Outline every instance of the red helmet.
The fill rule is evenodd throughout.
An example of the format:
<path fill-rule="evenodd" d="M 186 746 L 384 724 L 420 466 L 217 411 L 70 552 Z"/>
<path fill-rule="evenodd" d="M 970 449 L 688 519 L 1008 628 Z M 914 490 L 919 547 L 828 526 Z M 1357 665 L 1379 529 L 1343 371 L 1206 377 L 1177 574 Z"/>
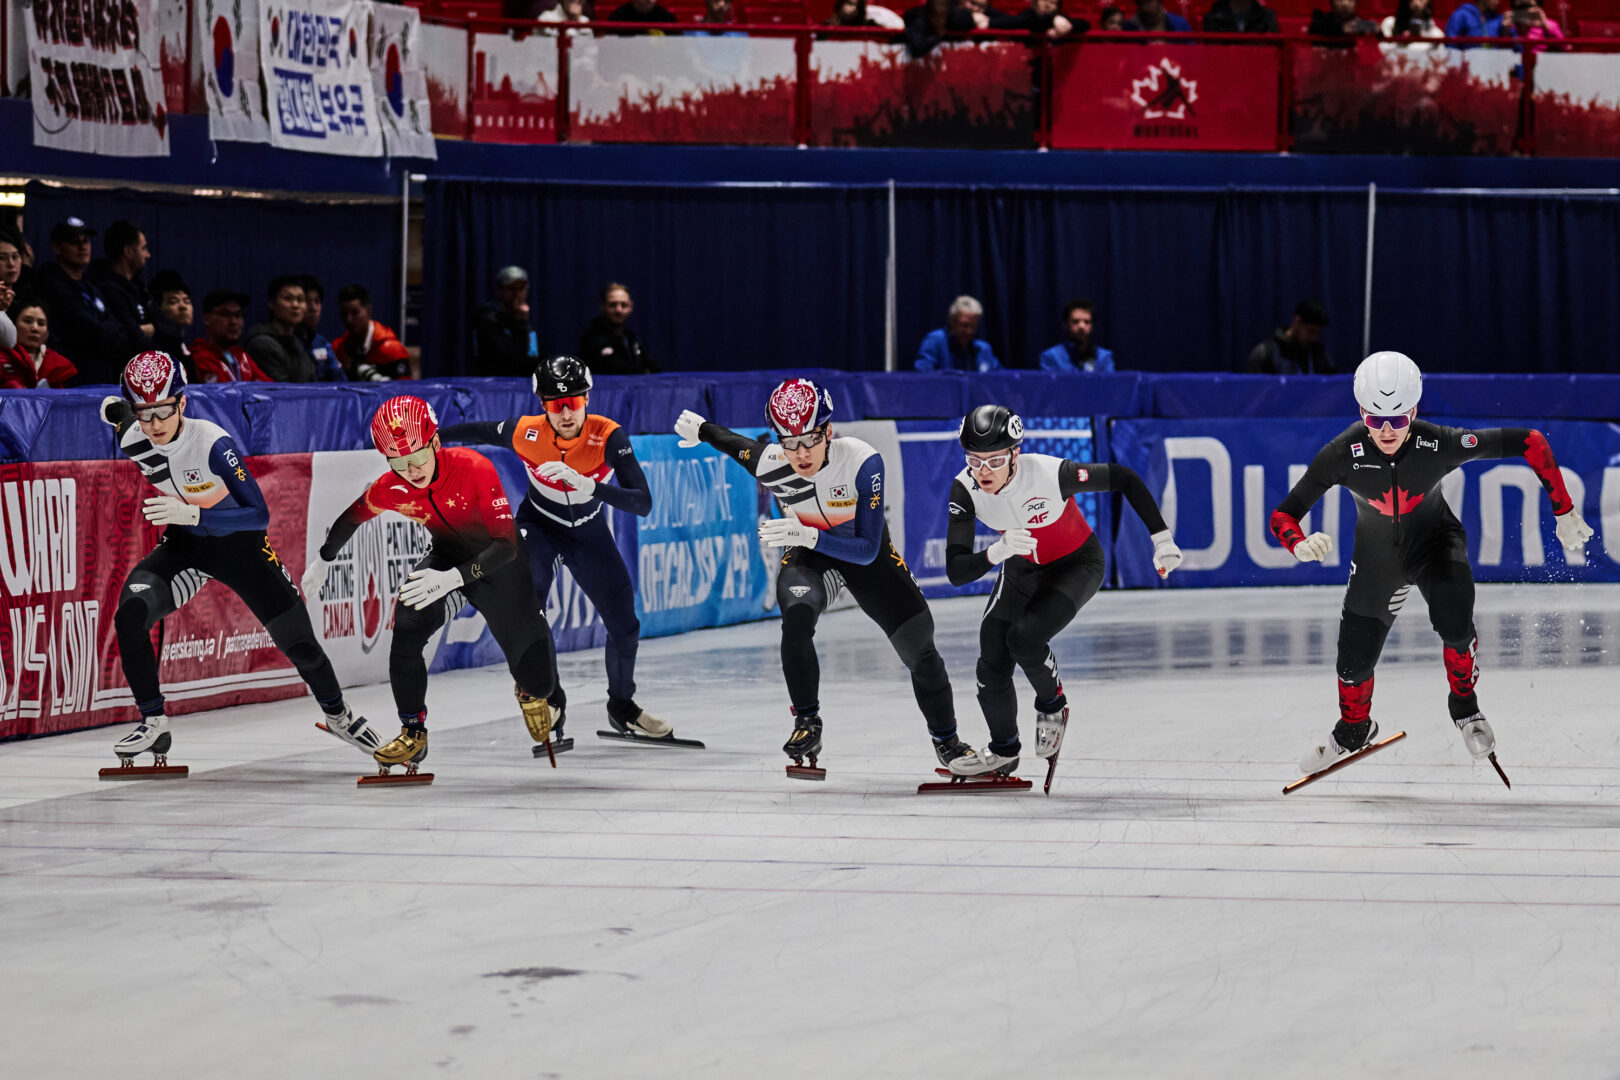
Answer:
<path fill-rule="evenodd" d="M 816 429 L 829 422 L 833 409 L 830 393 L 808 379 L 796 378 L 781 382 L 772 392 L 767 403 L 767 419 L 778 436 L 800 435 Z"/>
<path fill-rule="evenodd" d="M 139 405 L 152 403 L 185 393 L 186 379 L 183 367 L 166 352 L 153 350 L 139 353 L 126 364 L 120 381 L 123 396 L 133 404 Z"/>
<path fill-rule="evenodd" d="M 420 450 L 431 442 L 439 428 L 435 412 L 428 403 L 414 396 L 401 395 L 392 398 L 382 404 L 375 413 L 371 426 L 371 433 L 377 449 L 388 457 L 402 457 Z"/>

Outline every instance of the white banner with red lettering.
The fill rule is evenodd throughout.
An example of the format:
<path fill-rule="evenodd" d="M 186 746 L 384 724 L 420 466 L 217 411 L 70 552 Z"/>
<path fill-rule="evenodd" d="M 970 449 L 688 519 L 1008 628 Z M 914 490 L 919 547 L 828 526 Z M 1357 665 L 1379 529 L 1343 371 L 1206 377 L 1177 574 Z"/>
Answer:
<path fill-rule="evenodd" d="M 196 49 L 202 56 L 204 94 L 208 111 L 211 140 L 268 143 L 270 135 L 264 88 L 259 62 L 259 0 L 195 0 L 196 21 L 195 34 Z"/>
<path fill-rule="evenodd" d="M 34 145 L 57 149 L 122 156 L 169 156 L 168 114 L 152 0 L 35 0 L 25 11 L 34 118 Z"/>
<path fill-rule="evenodd" d="M 279 148 L 348 156 L 378 157 L 384 153 L 383 136 L 367 49 L 371 4 L 362 0 L 260 0 L 259 61 L 267 92 L 271 144 Z"/>
<path fill-rule="evenodd" d="M 416 9 L 384 4 L 372 4 L 369 37 L 369 55 L 378 113 L 382 123 L 385 151 L 388 155 L 437 159 L 424 67 L 420 15 Z"/>

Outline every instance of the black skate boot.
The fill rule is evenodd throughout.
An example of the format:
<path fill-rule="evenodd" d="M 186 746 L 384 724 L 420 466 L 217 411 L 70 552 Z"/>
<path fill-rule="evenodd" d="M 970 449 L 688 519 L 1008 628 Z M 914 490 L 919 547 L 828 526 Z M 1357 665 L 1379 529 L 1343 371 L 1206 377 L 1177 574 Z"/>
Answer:
<path fill-rule="evenodd" d="M 813 713 L 795 717 L 795 728 L 789 739 L 783 746 L 783 750 L 795 763 L 786 768 L 786 775 L 800 779 L 825 780 L 825 770 L 817 766 L 817 758 L 822 746 L 822 721 L 819 715 Z"/>

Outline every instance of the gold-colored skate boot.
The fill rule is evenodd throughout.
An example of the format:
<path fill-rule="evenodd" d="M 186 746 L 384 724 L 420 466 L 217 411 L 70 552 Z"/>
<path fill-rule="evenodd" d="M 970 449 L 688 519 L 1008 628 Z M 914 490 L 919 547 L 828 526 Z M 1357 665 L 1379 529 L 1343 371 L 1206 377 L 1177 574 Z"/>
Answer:
<path fill-rule="evenodd" d="M 394 739 L 376 750 L 373 755 L 378 763 L 385 766 L 391 766 L 409 763 L 413 764 L 421 762 L 427 756 L 428 744 L 427 730 L 424 724 L 407 722 L 402 727 L 400 734 Z"/>
<path fill-rule="evenodd" d="M 514 692 L 529 732 L 536 743 L 544 743 L 549 740 L 552 730 L 554 717 L 550 703 L 544 697 L 535 697 L 528 694 L 519 686 L 514 685 Z"/>

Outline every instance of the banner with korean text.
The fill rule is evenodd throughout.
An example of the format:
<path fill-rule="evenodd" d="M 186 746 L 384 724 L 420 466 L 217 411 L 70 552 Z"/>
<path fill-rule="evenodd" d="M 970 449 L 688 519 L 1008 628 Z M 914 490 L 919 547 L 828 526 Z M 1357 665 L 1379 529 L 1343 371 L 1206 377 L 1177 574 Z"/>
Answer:
<path fill-rule="evenodd" d="M 367 48 L 371 4 L 359 0 L 261 0 L 259 27 L 259 58 L 267 93 L 271 144 L 279 148 L 349 156 L 375 157 L 383 155 L 383 136 Z"/>
<path fill-rule="evenodd" d="M 152 0 L 37 0 L 25 9 L 34 118 L 34 145 L 65 150 L 123 156 L 169 156 L 168 117 Z"/>

